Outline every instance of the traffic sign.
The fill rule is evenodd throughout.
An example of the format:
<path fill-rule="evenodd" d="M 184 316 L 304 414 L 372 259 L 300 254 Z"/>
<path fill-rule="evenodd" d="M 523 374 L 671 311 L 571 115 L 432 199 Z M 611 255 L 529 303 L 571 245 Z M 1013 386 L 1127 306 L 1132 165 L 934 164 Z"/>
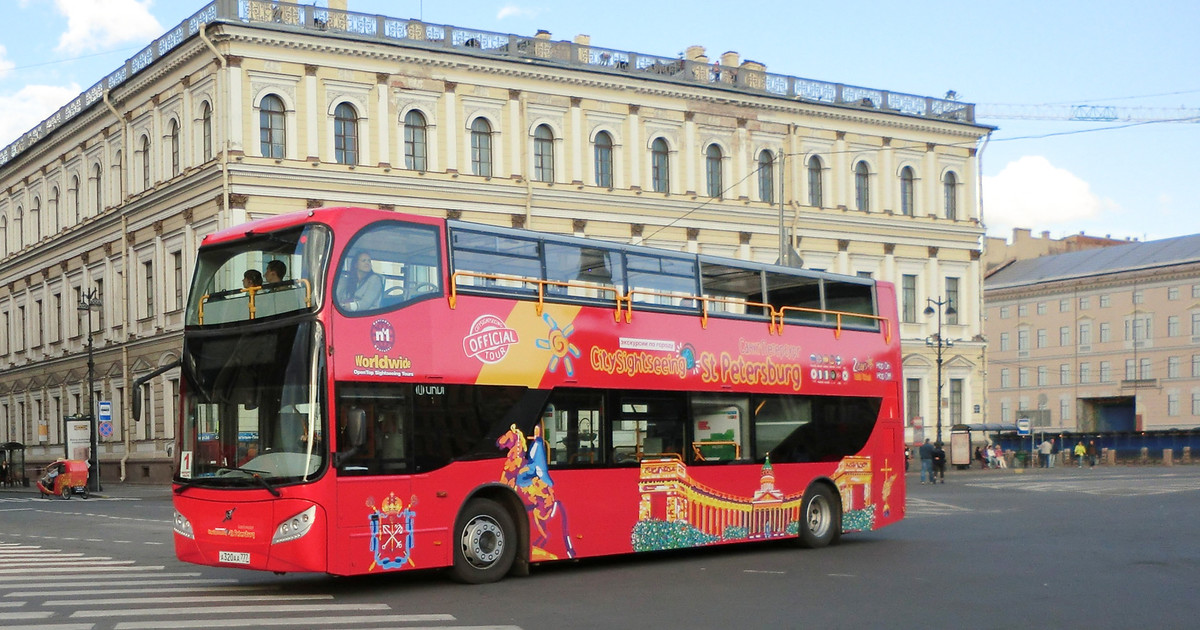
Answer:
<path fill-rule="evenodd" d="M 98 429 L 100 436 L 107 438 L 111 437 L 113 432 L 113 424 L 109 421 L 100 421 Z"/>
<path fill-rule="evenodd" d="M 1026 436 L 1031 434 L 1031 421 L 1027 418 L 1021 418 L 1017 420 L 1018 434 L 1022 436 Z"/>

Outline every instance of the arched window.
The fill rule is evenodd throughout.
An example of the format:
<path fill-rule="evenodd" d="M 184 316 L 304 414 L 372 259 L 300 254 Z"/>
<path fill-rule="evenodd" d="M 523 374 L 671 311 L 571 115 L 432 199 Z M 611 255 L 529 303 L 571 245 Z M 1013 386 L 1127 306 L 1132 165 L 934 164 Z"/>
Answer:
<path fill-rule="evenodd" d="M 29 223 L 29 227 L 31 231 L 30 238 L 30 243 L 37 243 L 42 238 L 42 221 L 40 207 L 40 200 L 35 198 L 32 202 L 30 209 Z"/>
<path fill-rule="evenodd" d="M 22 207 L 18 206 L 14 215 L 14 221 L 13 226 L 15 235 L 13 251 L 16 252 L 24 248 L 26 235 L 23 230 L 24 222 L 24 212 Z"/>
<path fill-rule="evenodd" d="M 607 132 L 602 131 L 596 134 L 594 146 L 595 176 L 595 182 L 598 187 L 613 188 L 613 143 L 611 135 Z"/>
<path fill-rule="evenodd" d="M 58 232 L 61 228 L 63 222 L 61 214 L 60 193 L 58 186 L 54 186 L 51 190 L 47 209 L 48 213 L 48 230 L 52 233 Z"/>
<path fill-rule="evenodd" d="M 555 179 L 554 168 L 554 135 L 549 126 L 543 124 L 536 127 L 534 135 L 534 181 L 553 183 Z"/>
<path fill-rule="evenodd" d="M 772 203 L 774 199 L 774 155 L 768 150 L 764 150 L 760 152 L 758 159 L 758 172 L 759 194 L 761 200 L 768 203 Z"/>
<path fill-rule="evenodd" d="M 714 143 L 709 145 L 706 150 L 706 174 L 707 192 L 709 197 L 720 198 L 723 191 L 722 152 L 719 146 Z"/>
<path fill-rule="evenodd" d="M 143 190 L 148 190 L 151 186 L 151 158 L 150 153 L 151 145 L 150 140 L 148 135 L 143 135 L 141 141 L 140 155 L 143 184 Z"/>
<path fill-rule="evenodd" d="M 669 154 L 667 142 L 662 138 L 656 138 L 651 145 L 651 178 L 652 188 L 654 192 L 668 193 L 670 189 L 669 162 Z"/>
<path fill-rule="evenodd" d="M 172 176 L 178 175 L 180 171 L 180 132 L 178 122 L 173 118 L 169 124 L 169 138 Z"/>
<path fill-rule="evenodd" d="M 823 169 L 821 159 L 817 156 L 813 156 L 809 159 L 807 167 L 808 173 L 809 205 L 818 208 L 823 207 Z"/>
<path fill-rule="evenodd" d="M 945 218 L 952 220 L 958 220 L 957 205 L 957 178 L 954 172 L 946 172 L 944 179 L 945 213 Z"/>
<path fill-rule="evenodd" d="M 201 112 L 202 140 L 202 157 L 204 162 L 209 161 L 213 156 L 212 113 L 212 107 L 207 101 L 202 104 Z"/>
<path fill-rule="evenodd" d="M 870 174 L 868 164 L 864 161 L 859 161 L 855 167 L 855 187 L 856 209 L 861 211 L 870 212 Z"/>
<path fill-rule="evenodd" d="M 901 171 L 900 175 L 901 195 L 901 214 L 907 216 L 913 216 L 915 212 L 915 176 L 914 171 L 911 167 L 905 166 Z"/>
<path fill-rule="evenodd" d="M 71 186 L 68 192 L 71 196 L 71 203 L 72 207 L 74 224 L 78 224 L 82 220 L 81 209 L 81 198 L 82 192 L 80 188 L 80 180 L 78 176 L 72 176 Z"/>
<path fill-rule="evenodd" d="M 471 157 L 473 173 L 480 176 L 491 177 L 493 173 L 492 140 L 492 129 L 488 120 L 482 117 L 478 117 L 471 124 Z"/>
<path fill-rule="evenodd" d="M 427 151 L 427 124 L 425 116 L 417 110 L 410 110 L 405 117 L 404 140 L 405 164 L 406 168 L 411 170 L 422 171 L 428 170 Z"/>
<path fill-rule="evenodd" d="M 126 182 L 122 162 L 122 154 L 120 150 L 114 151 L 114 158 L 112 168 L 113 176 L 118 185 L 118 193 L 119 199 L 123 201 L 125 196 L 125 188 Z"/>
<path fill-rule="evenodd" d="M 272 158 L 281 159 L 285 156 L 285 110 L 282 100 L 276 95 L 267 95 L 262 100 L 260 106 L 260 150 L 263 156 Z"/>
<path fill-rule="evenodd" d="M 102 169 L 100 164 L 96 163 L 93 167 L 92 171 L 94 210 L 94 215 L 99 215 L 103 210 L 104 205 Z M 148 139 L 145 141 L 148 143 Z"/>
<path fill-rule="evenodd" d="M 353 165 L 358 163 L 358 136 L 357 113 L 353 106 L 348 103 L 341 103 L 335 109 L 334 123 L 335 161 L 340 164 L 348 164 Z"/>

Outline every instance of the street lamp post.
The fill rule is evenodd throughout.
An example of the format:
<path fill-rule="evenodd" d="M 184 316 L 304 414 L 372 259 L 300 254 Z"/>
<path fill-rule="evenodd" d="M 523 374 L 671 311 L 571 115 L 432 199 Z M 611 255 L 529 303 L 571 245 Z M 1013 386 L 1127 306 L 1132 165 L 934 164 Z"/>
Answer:
<path fill-rule="evenodd" d="M 942 443 L 942 394 L 943 386 L 942 369 L 944 358 L 944 353 L 946 349 L 953 346 L 953 341 L 945 339 L 942 333 L 943 313 L 947 316 L 952 316 L 958 314 L 950 300 L 942 298 L 937 299 L 927 298 L 928 305 L 923 311 L 926 316 L 937 315 L 937 333 L 925 339 L 927 346 L 934 348 L 936 352 L 937 399 L 936 404 L 936 440 L 938 444 Z"/>
<path fill-rule="evenodd" d="M 94 393 L 94 355 L 92 313 L 92 309 L 102 307 L 102 302 L 98 296 L 96 289 L 92 289 L 83 297 L 78 305 L 78 310 L 87 312 L 87 347 L 88 359 L 87 363 L 88 383 L 88 416 L 90 432 L 90 465 L 89 482 L 90 490 L 97 492 L 102 491 L 100 480 L 100 466 L 98 452 L 98 425 L 95 406 Z"/>

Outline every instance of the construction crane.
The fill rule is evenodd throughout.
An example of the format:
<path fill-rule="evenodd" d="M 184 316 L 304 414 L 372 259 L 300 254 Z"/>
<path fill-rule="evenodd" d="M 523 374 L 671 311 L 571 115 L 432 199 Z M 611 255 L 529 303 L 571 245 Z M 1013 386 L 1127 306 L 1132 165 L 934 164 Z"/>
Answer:
<path fill-rule="evenodd" d="M 976 119 L 1061 120 L 1083 122 L 1123 122 L 1138 123 L 1143 122 L 1166 123 L 1200 123 L 1200 108 L 1183 108 L 1120 107 L 1103 105 L 1036 105 L 979 103 L 975 106 Z"/>

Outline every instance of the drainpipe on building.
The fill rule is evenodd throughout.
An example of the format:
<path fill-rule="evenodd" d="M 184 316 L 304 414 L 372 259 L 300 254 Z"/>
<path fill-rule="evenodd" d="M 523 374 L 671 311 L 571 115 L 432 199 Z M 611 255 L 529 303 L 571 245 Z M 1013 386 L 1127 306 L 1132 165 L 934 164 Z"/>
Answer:
<path fill-rule="evenodd" d="M 197 31 L 200 38 L 219 61 L 221 70 L 217 78 L 217 90 L 221 97 L 221 102 L 226 104 L 228 97 L 228 68 L 226 56 L 222 55 L 207 36 L 205 27 Z M 228 168 L 229 135 L 228 130 L 222 129 L 224 140 L 222 144 L 221 156 L 218 166 L 222 173 L 222 209 L 226 211 L 230 209 L 230 188 Z M 225 117 L 215 116 L 219 121 Z M 236 120 L 230 124 L 237 124 Z M 214 115 L 216 110 L 214 106 Z"/>
<path fill-rule="evenodd" d="M 136 393 L 130 388 L 128 347 L 131 335 L 131 319 L 129 315 L 129 284 L 134 280 L 129 266 L 130 260 L 129 246 L 126 240 L 127 236 L 122 236 L 123 266 L 126 281 L 122 285 L 122 305 L 124 316 L 123 329 L 126 333 L 126 339 L 122 345 L 122 380 L 127 399 L 121 410 L 121 418 L 124 447 L 124 453 L 120 461 L 120 481 L 124 482 L 126 478 L 126 467 L 131 447 L 129 413 L 130 406 L 128 398 Z M 122 235 L 129 235 L 128 216 L 121 215 Z"/>
<path fill-rule="evenodd" d="M 527 137 L 521 141 L 521 163 L 518 167 L 526 184 L 525 213 L 525 229 L 532 229 L 532 207 L 533 191 L 531 173 L 526 169 L 530 168 L 529 160 L 530 156 L 529 152 L 531 139 Z M 528 131 L 527 106 L 526 95 L 523 90 L 518 97 L 518 104 L 522 133 L 527 135 Z"/>

